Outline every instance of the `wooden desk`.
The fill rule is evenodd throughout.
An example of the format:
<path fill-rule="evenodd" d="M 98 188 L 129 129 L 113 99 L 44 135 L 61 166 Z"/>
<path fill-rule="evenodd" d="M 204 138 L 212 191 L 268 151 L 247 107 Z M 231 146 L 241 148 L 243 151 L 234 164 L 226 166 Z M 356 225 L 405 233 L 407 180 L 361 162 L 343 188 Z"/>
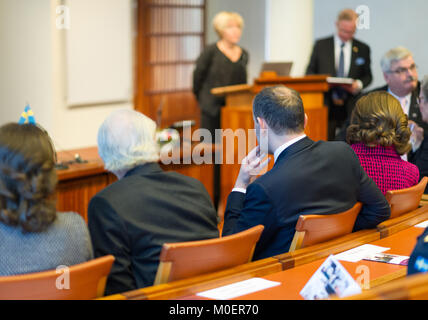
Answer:
<path fill-rule="evenodd" d="M 67 162 L 73 160 L 77 152 L 83 160 L 87 160 L 87 163 L 76 163 L 70 164 L 68 169 L 64 170 L 57 170 L 58 179 L 57 194 L 57 211 L 73 211 L 80 214 L 87 222 L 87 209 L 90 201 L 93 196 L 106 187 L 117 180 L 115 176 L 104 169 L 104 164 L 99 156 L 97 147 L 89 147 L 91 148 L 78 149 L 58 152 L 58 162 Z M 170 171 L 176 171 L 180 173 L 194 178 L 202 182 L 213 200 L 213 164 L 194 164 L 182 151 L 178 153 L 180 160 L 167 165 L 160 163 L 163 170 Z M 197 146 L 203 150 L 202 154 L 208 150 L 213 156 L 218 150 L 219 146 L 200 143 L 190 147 L 191 152 Z M 180 164 L 173 164 L 175 162 Z"/>
<path fill-rule="evenodd" d="M 356 247 L 364 244 L 371 243 L 381 239 L 381 234 L 386 235 L 391 235 L 401 231 L 406 230 L 414 225 L 423 221 L 428 220 L 428 206 L 424 206 L 416 210 L 397 218 L 391 219 L 379 225 L 378 229 L 363 230 L 335 239 L 291 252 L 286 253 L 233 268 L 213 273 L 190 278 L 161 285 L 143 288 L 130 292 L 126 292 L 117 297 L 105 297 L 105 299 L 113 299 L 120 298 L 150 300 L 155 299 L 172 299 L 187 296 L 191 296 L 199 292 L 254 277 L 266 276 L 270 274 L 304 265 L 318 261 L 323 261 L 331 254 L 336 254 Z"/>
<path fill-rule="evenodd" d="M 264 259 L 241 265 L 228 269 L 208 274 L 197 276 L 190 278 L 154 286 L 139 289 L 101 298 L 99 299 L 106 300 L 126 299 L 131 300 L 158 300 L 173 299 L 180 296 L 192 295 L 196 292 L 203 291 L 220 285 L 224 285 L 238 281 L 248 279 L 254 277 L 258 277 L 281 271 L 282 267 L 281 263 L 275 258 Z"/>
<path fill-rule="evenodd" d="M 315 272 L 326 259 L 321 259 L 310 263 L 283 271 L 262 277 L 268 280 L 282 282 L 279 286 L 238 297 L 237 300 L 303 300 L 299 293 Z M 370 288 L 374 287 L 392 280 L 404 277 L 408 267 L 384 263 L 362 260 L 356 263 L 341 261 L 340 262 L 355 279 L 360 275 L 356 273 L 358 266 L 365 266 L 369 268 L 370 274 Z M 392 248 L 386 253 L 402 255 L 410 255 L 416 243 L 416 239 L 425 229 L 413 227 L 383 239 L 372 242 L 371 244 L 379 246 Z M 197 295 L 182 297 L 182 299 L 201 299 Z"/>

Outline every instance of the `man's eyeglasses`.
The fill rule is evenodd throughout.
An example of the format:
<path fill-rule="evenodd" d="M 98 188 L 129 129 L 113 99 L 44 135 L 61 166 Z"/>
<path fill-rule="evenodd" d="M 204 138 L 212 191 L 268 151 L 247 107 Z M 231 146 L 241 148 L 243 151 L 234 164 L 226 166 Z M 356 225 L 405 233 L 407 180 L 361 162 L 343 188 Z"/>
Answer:
<path fill-rule="evenodd" d="M 415 72 L 417 70 L 417 66 L 414 64 L 407 68 L 402 67 L 395 69 L 397 70 L 391 70 L 387 72 L 390 73 L 394 73 L 398 75 L 402 75 L 407 73 L 408 71 L 413 72 Z"/>

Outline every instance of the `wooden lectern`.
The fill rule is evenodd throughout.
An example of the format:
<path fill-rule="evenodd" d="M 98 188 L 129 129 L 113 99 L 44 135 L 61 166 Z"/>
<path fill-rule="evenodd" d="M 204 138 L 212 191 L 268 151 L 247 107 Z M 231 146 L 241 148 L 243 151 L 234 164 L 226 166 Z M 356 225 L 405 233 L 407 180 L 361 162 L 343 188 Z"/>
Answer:
<path fill-rule="evenodd" d="M 266 72 L 259 78 L 255 80 L 254 85 L 237 85 L 219 88 L 215 88 L 211 91 L 214 95 L 225 96 L 225 105 L 221 111 L 221 127 L 223 130 L 232 129 L 228 132 L 236 132 L 240 129 L 246 131 L 247 137 L 245 142 L 238 140 L 238 143 L 232 143 L 223 138 L 223 162 L 221 168 L 221 194 L 222 204 L 225 205 L 228 194 L 231 192 L 240 169 L 240 164 L 242 160 L 251 149 L 256 146 L 256 139 L 254 131 L 249 130 L 254 128 L 252 113 L 252 102 L 255 95 L 267 86 L 284 85 L 299 92 L 302 98 L 305 110 L 308 117 L 308 122 L 304 132 L 313 140 L 327 140 L 328 110 L 324 105 L 324 92 L 328 91 L 327 75 L 314 75 L 296 78 L 290 77 L 279 77 L 274 73 L 270 72 Z M 273 164 L 273 159 L 271 159 L 270 168 Z M 233 162 L 230 158 L 233 153 Z"/>

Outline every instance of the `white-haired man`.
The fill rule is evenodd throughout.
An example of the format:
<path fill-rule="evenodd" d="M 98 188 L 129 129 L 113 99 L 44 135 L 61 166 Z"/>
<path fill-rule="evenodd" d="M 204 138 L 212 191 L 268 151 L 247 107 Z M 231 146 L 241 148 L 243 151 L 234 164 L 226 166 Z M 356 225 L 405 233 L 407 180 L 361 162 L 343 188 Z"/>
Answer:
<path fill-rule="evenodd" d="M 392 49 L 385 53 L 381 60 L 381 66 L 386 84 L 385 86 L 372 90 L 375 91 L 386 91 L 395 97 L 400 103 L 405 114 L 408 115 L 408 119 L 420 126 L 425 126 L 418 105 L 418 98 L 420 90 L 420 84 L 418 81 L 418 76 L 417 67 L 414 60 L 413 55 L 408 49 L 400 46 Z"/>
<path fill-rule="evenodd" d="M 98 143 L 99 153 L 105 164 L 105 168 L 115 174 L 119 180 L 107 187 L 91 199 L 88 211 L 88 224 L 96 257 L 111 254 L 116 257 L 107 281 L 106 294 L 118 293 L 152 285 L 155 277 L 162 245 L 167 242 L 177 242 L 199 240 L 218 237 L 217 215 L 207 192 L 203 185 L 197 180 L 171 171 L 167 172 L 163 171 L 158 164 L 159 156 L 155 137 L 156 125 L 152 120 L 142 114 L 132 110 L 119 110 L 112 113 L 101 126 L 98 133 Z"/>
<path fill-rule="evenodd" d="M 383 55 L 380 63 L 386 85 L 374 89 L 369 92 L 382 91 L 386 91 L 396 98 L 400 103 L 404 112 L 408 117 L 412 130 L 418 130 L 423 129 L 428 132 L 428 124 L 424 122 L 418 104 L 418 100 L 420 89 L 420 84 L 418 80 L 418 76 L 417 67 L 414 60 L 412 52 L 404 47 L 400 46 L 391 49 Z M 351 121 L 349 116 L 344 127 L 335 139 L 346 141 L 346 129 Z M 353 105 L 363 95 L 359 95 L 352 102 Z"/>

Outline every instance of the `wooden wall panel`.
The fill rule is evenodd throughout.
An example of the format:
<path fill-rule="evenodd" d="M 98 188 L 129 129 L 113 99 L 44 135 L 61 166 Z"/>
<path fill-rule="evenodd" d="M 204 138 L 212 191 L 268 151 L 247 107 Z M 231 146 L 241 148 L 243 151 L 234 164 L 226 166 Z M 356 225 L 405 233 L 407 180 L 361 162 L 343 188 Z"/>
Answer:
<path fill-rule="evenodd" d="M 205 36 L 205 0 L 138 0 L 138 6 L 136 55 L 135 96 L 135 109 L 156 120 L 161 127 L 168 127 L 174 122 L 182 120 L 194 120 L 198 127 L 200 114 L 197 102 L 192 92 L 192 76 L 196 60 L 203 49 Z M 157 111 L 162 105 L 162 113 Z"/>

